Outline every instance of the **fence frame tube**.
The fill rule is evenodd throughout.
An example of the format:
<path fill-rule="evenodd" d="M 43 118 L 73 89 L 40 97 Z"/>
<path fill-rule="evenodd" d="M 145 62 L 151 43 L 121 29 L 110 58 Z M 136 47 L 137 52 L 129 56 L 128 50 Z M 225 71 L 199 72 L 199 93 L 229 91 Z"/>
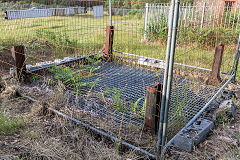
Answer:
<path fill-rule="evenodd" d="M 64 113 L 52 108 L 47 108 L 51 111 L 72 121 L 78 124 L 83 126 L 84 127 L 93 131 L 110 139 L 116 142 L 118 142 L 133 149 L 138 151 L 146 155 L 147 155 L 152 158 L 156 158 L 156 156 L 154 154 L 150 153 L 147 151 L 135 146 L 128 143 L 107 133 L 91 126 L 83 122 L 68 115 Z"/>
<path fill-rule="evenodd" d="M 144 40 L 146 40 L 147 36 L 146 38 L 147 34 L 146 36 L 147 32 L 146 34 L 147 30 L 148 18 L 148 14 L 149 6 L 148 8 L 149 4 L 147 2 L 145 5 L 145 13 L 144 26 Z"/>
<path fill-rule="evenodd" d="M 234 73 L 229 79 L 217 92 L 207 104 L 192 118 L 178 133 L 165 145 L 164 150 L 171 145 L 174 139 L 185 129 L 195 122 L 199 117 L 208 107 L 217 97 L 222 91 L 233 79 L 235 75 Z"/>
<path fill-rule="evenodd" d="M 161 143 L 162 145 L 162 132 L 164 116 L 164 111 L 166 95 L 167 86 L 168 72 L 169 66 L 170 52 L 171 50 L 172 34 L 173 21 L 174 15 L 174 1 L 176 0 L 171 0 L 171 6 L 169 12 L 168 30 L 167 51 L 166 49 L 166 61 L 164 74 L 163 87 L 162 92 L 162 96 L 160 112 L 160 116 L 159 125 L 158 134 L 157 149 L 157 153 L 160 155 L 162 148 Z"/>
<path fill-rule="evenodd" d="M 170 100 L 170 96 L 172 87 L 173 69 L 174 63 L 175 52 L 176 44 L 178 26 L 179 20 L 179 16 L 180 0 L 175 0 L 174 18 L 173 25 L 171 48 L 170 58 L 170 62 L 169 66 L 168 75 L 167 90 L 166 94 L 165 107 L 164 116 L 163 127 L 162 142 L 162 146 L 164 146 L 166 141 L 167 132 L 168 120 L 168 113 Z"/>
<path fill-rule="evenodd" d="M 112 4 L 111 0 L 109 0 L 109 25 L 112 26 L 112 8 L 111 4 Z"/>
<path fill-rule="evenodd" d="M 235 74 L 234 78 L 233 79 L 234 82 L 236 79 L 236 73 L 238 68 L 239 59 L 240 49 L 240 32 L 239 35 L 238 41 L 237 44 L 238 42 L 236 50 L 235 57 L 232 70 L 232 74 Z"/>
<path fill-rule="evenodd" d="M 201 24 L 201 28 L 203 28 L 204 21 L 205 11 L 206 6 L 206 2 L 204 2 L 202 14 Z"/>

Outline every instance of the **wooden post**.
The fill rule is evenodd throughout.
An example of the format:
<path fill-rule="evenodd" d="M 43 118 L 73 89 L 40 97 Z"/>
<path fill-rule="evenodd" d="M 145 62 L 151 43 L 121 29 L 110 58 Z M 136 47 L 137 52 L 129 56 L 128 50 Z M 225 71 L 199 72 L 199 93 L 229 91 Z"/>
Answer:
<path fill-rule="evenodd" d="M 103 56 L 103 59 L 107 60 L 111 60 L 112 56 L 113 44 L 114 30 L 114 26 L 107 26 L 106 31 L 106 35 L 105 48 L 105 52 Z"/>
<path fill-rule="evenodd" d="M 16 70 L 15 71 L 15 76 L 17 80 L 22 81 L 20 80 L 25 80 L 26 76 L 26 66 L 25 61 L 24 46 L 20 45 L 21 46 L 12 46 L 11 49 L 12 55 L 15 61 Z"/>
<path fill-rule="evenodd" d="M 215 50 L 215 54 L 213 62 L 212 69 L 209 79 L 207 82 L 207 84 L 211 85 L 215 85 L 217 86 L 221 83 L 220 72 L 220 71 L 222 60 L 224 48 L 224 46 L 225 45 L 221 44 L 217 46 Z"/>
<path fill-rule="evenodd" d="M 152 134 L 156 134 L 158 132 L 158 128 L 160 115 L 161 99 L 162 93 L 162 84 L 157 82 L 156 81 L 154 89 L 153 87 L 147 87 L 146 100 L 146 108 L 144 122 L 144 130 L 150 130 Z"/>

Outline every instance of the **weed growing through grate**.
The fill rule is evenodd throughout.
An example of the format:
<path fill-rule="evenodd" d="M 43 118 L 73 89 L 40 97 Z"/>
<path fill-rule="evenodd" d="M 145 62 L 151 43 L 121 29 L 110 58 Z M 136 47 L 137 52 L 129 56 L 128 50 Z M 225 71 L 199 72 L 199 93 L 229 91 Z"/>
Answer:
<path fill-rule="evenodd" d="M 71 68 L 64 66 L 58 66 L 56 65 L 49 69 L 49 72 L 53 73 L 56 80 L 58 80 L 62 81 L 63 84 L 69 87 L 73 88 L 73 93 L 76 94 L 83 94 L 81 90 L 82 89 L 84 88 L 88 90 L 93 88 L 95 85 L 99 80 L 99 78 L 96 79 L 92 81 L 89 79 L 94 76 L 94 73 L 101 67 L 97 65 L 102 61 L 100 60 L 95 61 L 95 59 L 93 58 L 87 58 L 88 64 L 79 64 L 79 66 L 74 66 Z M 77 68 L 78 67 L 80 68 L 80 70 Z"/>
<path fill-rule="evenodd" d="M 114 104 L 114 110 L 119 112 L 123 112 L 122 113 L 127 111 L 127 109 L 125 107 L 124 102 L 123 104 L 122 99 L 121 90 L 114 87 L 112 91 L 112 96 L 115 103 Z"/>
<path fill-rule="evenodd" d="M 172 112 L 176 122 L 179 123 L 177 122 L 181 123 L 185 123 L 187 119 L 187 115 L 186 110 L 189 104 L 193 102 L 195 100 L 191 97 L 188 97 L 188 90 L 187 90 L 183 88 L 182 89 L 180 88 L 181 89 L 176 89 L 175 94 L 174 101 L 174 105 L 173 112 Z"/>
<path fill-rule="evenodd" d="M 145 112 L 145 106 L 144 108 L 145 104 L 143 106 L 141 110 L 139 107 L 139 102 L 144 98 L 142 97 L 140 98 L 135 102 L 133 103 L 134 102 L 130 102 L 130 111 L 134 113 L 138 114 L 142 116 L 144 116 Z"/>
<path fill-rule="evenodd" d="M 174 113 L 174 117 L 176 117 L 176 120 L 180 122 L 185 122 L 186 120 L 186 113 L 184 112 L 184 108 L 186 105 L 187 104 L 193 100 L 192 98 L 189 99 L 185 98 L 176 102 L 176 107 Z"/>
<path fill-rule="evenodd" d="M 144 103 L 141 109 L 140 110 L 139 104 L 140 102 L 144 97 L 139 98 L 139 99 L 134 102 L 128 102 L 127 98 L 123 98 L 121 91 L 122 90 L 114 87 L 111 91 L 111 89 L 106 87 L 104 93 L 102 93 L 103 100 L 106 102 L 106 100 L 105 96 L 112 97 L 114 105 L 113 106 L 113 110 L 116 111 L 123 113 L 130 111 L 132 113 L 142 116 L 144 116 L 145 112 L 146 105 L 144 101 Z"/>

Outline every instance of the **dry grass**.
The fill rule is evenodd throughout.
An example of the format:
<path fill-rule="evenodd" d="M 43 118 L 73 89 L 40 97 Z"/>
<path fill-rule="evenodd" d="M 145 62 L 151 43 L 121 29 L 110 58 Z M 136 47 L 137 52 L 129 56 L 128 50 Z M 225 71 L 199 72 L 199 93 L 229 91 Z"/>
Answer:
<path fill-rule="evenodd" d="M 32 96 L 36 96 L 40 99 L 45 97 L 45 101 L 53 103 L 53 101 L 61 106 L 64 101 L 61 94 L 61 88 L 57 88 L 55 92 L 51 91 L 49 88 L 45 88 L 45 90 L 41 90 L 37 87 L 33 87 L 25 86 L 17 87 L 15 85 L 8 85 L 4 92 L 0 96 L 1 101 L 0 110 L 4 109 L 9 117 L 23 117 L 25 124 L 24 128 L 19 130 L 8 136 L 3 136 L 0 140 L 0 159 L 20 159 L 18 158 L 27 159 L 129 159 L 137 159 L 142 157 L 138 154 L 136 152 L 129 149 L 116 147 L 114 143 L 81 127 L 53 114 L 43 115 L 43 103 L 37 102 L 33 102 L 28 99 L 24 98 L 17 99 L 10 95 L 18 90 L 21 94 L 23 90 Z"/>
<path fill-rule="evenodd" d="M 201 159 L 208 160 L 239 160 L 240 158 L 240 106 L 240 101 L 235 100 L 236 106 L 236 116 L 234 121 L 233 122 L 218 124 L 217 125 L 215 129 L 205 141 L 197 146 L 192 153 L 185 152 L 177 149 L 178 148 L 172 148 L 168 155 L 167 159 L 188 160 L 197 160 Z"/>
<path fill-rule="evenodd" d="M 0 53 L 0 72 L 1 76 L 9 73 L 11 66 L 12 68 L 14 64 L 14 60 L 10 51 L 8 50 L 1 50 Z"/>
<path fill-rule="evenodd" d="M 10 135 L 2 136 L 0 139 L 0 159 L 73 159 L 140 159 L 144 157 L 132 150 L 122 147 L 119 148 L 116 144 L 86 129 L 58 116 L 51 113 L 43 114 L 45 103 L 39 102 L 33 102 L 25 98 L 19 98 L 16 94 L 17 92 L 34 97 L 51 105 L 55 105 L 60 109 L 64 107 L 67 100 L 66 96 L 64 98 L 64 87 L 60 85 L 53 90 L 43 84 L 34 87 L 28 86 L 21 86 L 12 80 L 6 84 L 6 88 L 0 95 L 0 111 L 5 110 L 6 116 L 24 119 L 24 127 L 16 130 Z M 189 153 L 174 149 L 168 154 L 166 159 L 176 159 L 180 160 L 187 159 L 231 159 L 236 160 L 240 158 L 239 148 L 240 134 L 240 109 L 238 106 L 235 122 L 224 124 L 219 124 L 212 134 L 208 137 L 206 141 L 195 148 L 193 153 Z M 133 136 L 132 139 L 137 138 Z"/>

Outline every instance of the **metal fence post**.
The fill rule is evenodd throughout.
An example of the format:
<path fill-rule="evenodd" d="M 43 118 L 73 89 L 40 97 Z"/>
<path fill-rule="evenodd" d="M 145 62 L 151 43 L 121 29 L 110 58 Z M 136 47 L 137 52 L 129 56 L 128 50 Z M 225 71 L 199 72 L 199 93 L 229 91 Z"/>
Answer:
<path fill-rule="evenodd" d="M 111 0 L 109 0 L 109 21 L 110 21 L 109 25 L 112 26 L 112 11 Z"/>
<path fill-rule="evenodd" d="M 148 20 L 148 12 L 149 6 L 148 8 L 148 3 L 146 3 L 145 6 L 145 13 L 144 26 L 144 38 L 142 39 L 146 40 L 147 24 Z"/>
<path fill-rule="evenodd" d="M 232 70 L 232 74 L 235 74 L 233 78 L 233 81 L 237 80 L 236 79 L 236 74 L 238 67 L 239 60 L 240 50 L 240 33 L 239 35 L 238 42 L 236 51 L 235 56 L 235 57 Z"/>
<path fill-rule="evenodd" d="M 206 6 L 206 2 L 204 2 L 202 15 L 201 24 L 201 28 L 203 28 L 204 21 L 205 11 Z"/>
<path fill-rule="evenodd" d="M 176 46 L 177 30 L 178 25 L 179 21 L 179 12 L 180 0 L 175 0 L 174 18 L 173 22 L 172 35 L 171 41 L 172 39 L 171 46 L 170 57 L 169 64 L 168 77 L 166 95 L 165 104 L 164 119 L 163 123 L 162 144 L 160 145 L 164 146 L 166 141 L 167 132 L 168 118 L 168 113 L 170 100 L 170 96 L 172 87 L 173 69 L 174 64 L 175 50 Z"/>
<path fill-rule="evenodd" d="M 166 60 L 164 76 L 163 84 L 162 95 L 161 103 L 160 114 L 159 126 L 158 133 L 157 151 L 158 154 L 160 154 L 162 149 L 162 145 L 161 147 L 162 141 L 162 130 L 164 117 L 164 111 L 166 95 L 167 82 L 168 76 L 169 62 L 171 46 L 172 38 L 172 29 L 173 25 L 174 7 L 174 0 L 171 0 L 171 6 L 169 12 L 168 30 L 167 51 L 166 49 Z"/>

